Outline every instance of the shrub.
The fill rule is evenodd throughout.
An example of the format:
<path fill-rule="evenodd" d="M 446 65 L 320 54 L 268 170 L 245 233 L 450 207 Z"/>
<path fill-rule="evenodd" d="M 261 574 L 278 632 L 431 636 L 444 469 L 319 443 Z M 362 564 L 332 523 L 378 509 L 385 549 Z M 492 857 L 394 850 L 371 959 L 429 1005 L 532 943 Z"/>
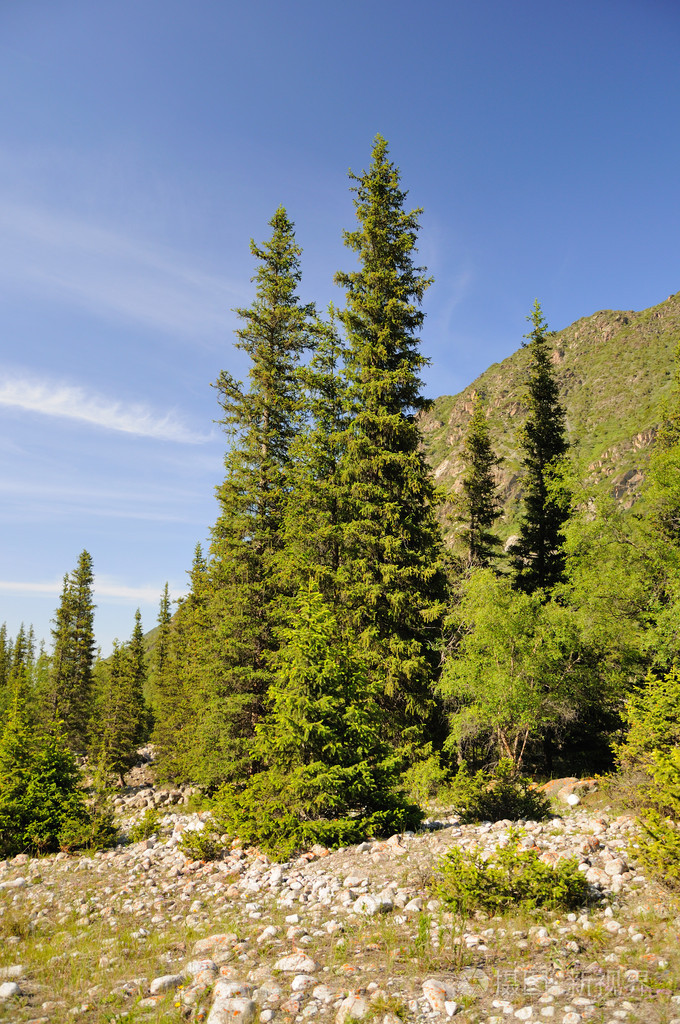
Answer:
<path fill-rule="evenodd" d="M 458 911 L 466 913 L 476 909 L 483 909 L 492 913 L 502 912 L 512 907 L 525 909 L 542 908 L 554 910 L 570 910 L 582 906 L 589 898 L 589 886 L 575 859 L 563 860 L 553 867 L 543 862 L 535 850 L 519 849 L 517 833 L 504 849 L 498 849 L 489 859 L 484 860 L 481 851 L 465 852 L 455 848 L 439 861 L 437 877 L 433 887 L 436 895 L 444 902 Z"/>
<path fill-rule="evenodd" d="M 100 810 L 93 808 L 87 811 L 83 818 L 70 819 L 65 822 L 59 834 L 59 849 L 70 851 L 90 849 L 95 850 L 107 849 L 115 844 L 118 838 L 118 830 L 115 824 L 113 813 L 107 810 Z"/>
<path fill-rule="evenodd" d="M 639 691 L 629 698 L 624 715 L 628 730 L 625 741 L 618 747 L 617 754 L 622 770 L 628 773 L 636 769 L 642 780 L 639 786 L 640 820 L 643 831 L 640 840 L 640 858 L 645 867 L 673 888 L 680 887 L 680 834 L 677 823 L 680 819 L 680 716 L 680 669 L 674 664 L 670 671 L 660 679 L 650 673 Z"/>
<path fill-rule="evenodd" d="M 660 678 L 649 672 L 642 687 L 630 696 L 626 704 L 623 716 L 627 729 L 626 738 L 616 749 L 617 758 L 622 768 L 629 768 L 635 766 L 651 767 L 656 752 L 667 753 L 680 743 L 680 671 L 675 664 L 668 673 Z"/>
<path fill-rule="evenodd" d="M 211 861 L 219 859 L 224 853 L 226 845 L 215 832 L 206 827 L 202 830 L 188 830 L 183 833 L 179 846 L 180 850 L 188 857 L 194 860 Z"/>
<path fill-rule="evenodd" d="M 442 765 L 439 753 L 432 753 L 427 757 L 417 761 L 404 772 L 403 783 L 409 798 L 416 804 L 422 805 L 427 803 L 438 795 L 450 781 L 451 774 L 449 770 Z"/>
<path fill-rule="evenodd" d="M 160 830 L 160 814 L 156 808 L 147 808 L 142 818 L 131 827 L 129 833 L 130 842 L 135 843 L 149 838 Z"/>
<path fill-rule="evenodd" d="M 46 853 L 64 848 L 71 849 L 95 846 L 110 845 L 113 830 L 112 819 L 88 810 L 80 784 L 80 775 L 74 760 L 61 735 L 41 737 L 33 748 L 24 741 L 23 730 L 10 723 L 3 738 L 0 760 L 5 773 L 0 782 L 0 856 L 10 856 L 19 852 Z"/>
<path fill-rule="evenodd" d="M 454 778 L 449 793 L 452 804 L 464 822 L 495 821 L 504 819 L 515 820 L 522 818 L 536 820 L 546 817 L 549 812 L 549 800 L 532 786 L 531 780 L 519 774 L 511 760 L 502 758 L 494 771 L 481 769 L 471 776 L 464 761 Z"/>
<path fill-rule="evenodd" d="M 369 836 L 384 836 L 416 828 L 422 819 L 422 813 L 418 807 L 402 803 L 396 796 L 391 807 L 388 796 L 382 796 L 383 807 L 335 817 L 307 817 L 300 805 L 299 795 L 306 769 L 300 767 L 286 780 L 269 771 L 255 775 L 246 788 L 239 790 L 232 786 L 225 786 L 220 792 L 214 816 L 217 827 L 232 835 L 237 835 L 245 845 L 255 845 L 274 858 L 283 860 L 316 844 L 332 847 L 345 846 L 360 842 Z M 332 771 L 327 769 L 327 776 L 332 783 Z"/>

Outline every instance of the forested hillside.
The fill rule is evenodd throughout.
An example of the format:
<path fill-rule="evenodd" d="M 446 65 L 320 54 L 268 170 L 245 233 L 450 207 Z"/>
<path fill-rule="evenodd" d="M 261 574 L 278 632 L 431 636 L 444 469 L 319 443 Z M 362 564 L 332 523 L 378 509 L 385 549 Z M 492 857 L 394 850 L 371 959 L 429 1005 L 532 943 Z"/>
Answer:
<path fill-rule="evenodd" d="M 680 292 L 658 305 L 640 312 L 604 310 L 583 318 L 551 336 L 552 360 L 566 414 L 567 433 L 580 474 L 596 495 L 611 493 L 627 505 L 639 494 L 655 433 L 672 389 L 674 355 L 680 336 Z M 493 448 L 503 460 L 495 476 L 507 516 L 500 528 L 505 537 L 514 532 L 520 508 L 522 489 L 520 434 L 527 413 L 526 380 L 528 352 L 522 347 L 500 364 L 494 364 L 457 396 L 441 396 L 421 418 L 427 454 L 437 481 L 446 492 L 459 490 L 463 469 L 461 450 L 474 394 L 483 394 Z"/>

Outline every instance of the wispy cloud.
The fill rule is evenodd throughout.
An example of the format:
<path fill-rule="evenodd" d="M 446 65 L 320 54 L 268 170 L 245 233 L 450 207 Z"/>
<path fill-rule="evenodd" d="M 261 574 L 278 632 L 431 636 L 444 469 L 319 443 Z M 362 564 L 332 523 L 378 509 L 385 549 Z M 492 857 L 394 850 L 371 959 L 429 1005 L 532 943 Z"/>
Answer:
<path fill-rule="evenodd" d="M 109 577 L 95 577 L 93 588 L 95 602 L 99 600 L 115 600 L 136 601 L 144 603 L 158 603 L 163 585 L 130 585 L 117 582 Z M 37 582 L 0 580 L 0 592 L 26 595 L 55 597 L 61 594 L 63 587 L 63 579 L 58 580 Z M 171 599 L 176 599 L 185 592 L 177 588 L 171 595 Z"/>
<path fill-rule="evenodd" d="M 111 228 L 94 225 L 82 218 L 30 205 L 0 199 L 0 230 L 3 236 L 3 245 L 0 251 L 0 279 L 25 290 L 87 308 L 101 315 L 122 317 L 151 327 L 194 338 L 227 332 L 232 322 L 231 308 L 243 299 L 240 287 L 196 267 L 182 254 L 167 247 L 127 235 Z"/>
<path fill-rule="evenodd" d="M 127 404 L 94 392 L 87 393 L 82 387 L 70 384 L 34 379 L 24 376 L 5 375 L 0 382 L 0 406 L 17 408 L 28 412 L 80 421 L 106 429 L 160 440 L 191 444 L 199 444 L 210 440 L 212 435 L 205 435 L 192 431 L 173 412 L 161 414 L 141 404 Z"/>

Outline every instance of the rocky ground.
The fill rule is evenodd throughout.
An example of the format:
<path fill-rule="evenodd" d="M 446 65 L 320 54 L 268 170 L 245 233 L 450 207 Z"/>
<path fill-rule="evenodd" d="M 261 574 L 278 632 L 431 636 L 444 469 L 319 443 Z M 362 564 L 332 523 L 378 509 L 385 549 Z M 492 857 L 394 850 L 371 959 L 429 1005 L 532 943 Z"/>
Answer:
<path fill-rule="evenodd" d="M 595 902 L 577 914 L 522 914 L 519 910 L 492 919 L 480 913 L 465 921 L 434 898 L 431 886 L 438 859 L 452 846 L 492 850 L 508 841 L 509 821 L 462 827 L 454 816 L 430 822 L 423 831 L 332 852 L 319 847 L 289 863 L 276 864 L 255 850 L 234 846 L 220 862 L 189 861 L 178 848 L 183 831 L 203 827 L 206 813 L 188 813 L 184 793 L 153 791 L 148 767 L 141 766 L 117 802 L 124 829 L 148 806 L 160 806 L 162 826 L 153 838 L 90 856 L 18 857 L 0 864 L 0 1020 L 38 1024 L 190 1020 L 212 1024 L 249 1024 L 250 1020 L 288 1024 L 313 1019 L 344 1024 L 363 1019 L 384 1024 L 443 1022 L 555 1021 L 559 1023 L 637 1021 L 680 1024 L 680 909 L 635 867 L 636 827 L 633 818 L 575 800 L 574 785 L 562 787 L 561 797 L 577 806 L 557 801 L 555 816 L 543 822 L 521 822 L 524 845 L 539 849 L 547 861 L 575 854 L 591 886 Z"/>

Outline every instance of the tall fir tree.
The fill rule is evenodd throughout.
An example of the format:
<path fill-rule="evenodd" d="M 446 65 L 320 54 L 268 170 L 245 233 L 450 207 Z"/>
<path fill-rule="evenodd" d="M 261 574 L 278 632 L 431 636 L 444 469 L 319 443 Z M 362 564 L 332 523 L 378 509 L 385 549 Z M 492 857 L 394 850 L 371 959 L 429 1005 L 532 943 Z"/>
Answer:
<path fill-rule="evenodd" d="M 170 594 L 167 580 L 160 598 L 157 622 L 157 632 L 155 644 L 152 649 L 149 667 L 147 701 L 155 718 L 158 713 L 159 698 L 162 678 L 167 668 L 170 652 L 172 615 Z"/>
<path fill-rule="evenodd" d="M 300 280 L 300 250 L 295 241 L 294 227 L 283 208 L 278 208 L 271 221 L 272 238 L 261 246 L 251 243 L 251 251 L 260 263 L 255 278 L 256 296 L 251 308 L 236 310 L 242 322 L 236 345 L 250 356 L 250 386 L 247 391 L 224 370 L 216 382 L 224 415 L 223 424 L 233 440 L 225 460 L 226 476 L 217 493 L 221 513 L 212 531 L 210 571 L 210 610 L 213 626 L 205 656 L 203 696 L 204 708 L 197 725 L 197 739 L 203 764 L 203 782 L 214 783 L 250 772 L 250 749 L 255 727 L 261 716 L 264 698 L 271 679 L 267 658 L 275 645 L 273 629 L 281 608 L 275 563 L 281 547 L 282 520 L 289 477 L 289 448 L 297 427 L 299 395 L 296 367 L 308 343 L 313 308 L 300 303 L 297 291 Z"/>
<path fill-rule="evenodd" d="M 348 488 L 341 478 L 341 464 L 346 441 L 347 411 L 347 388 L 342 372 L 344 348 L 335 328 L 336 313 L 331 305 L 329 323 L 317 324 L 310 363 L 299 370 L 303 415 L 299 430 L 290 447 L 289 483 L 283 520 L 282 548 L 279 560 L 279 576 L 282 592 L 292 597 L 311 579 L 315 580 L 327 600 L 335 606 L 338 600 L 337 577 L 344 551 L 344 527 L 348 511 Z"/>
<path fill-rule="evenodd" d="M 48 720 L 55 726 L 62 721 L 69 746 L 76 752 L 84 752 L 87 744 L 87 734 L 92 702 L 92 676 L 95 654 L 93 586 L 94 579 L 91 555 L 84 549 L 74 571 L 65 577 L 59 608 L 56 613 L 52 634 L 54 643 L 50 678 L 46 696 L 46 711 Z"/>
<path fill-rule="evenodd" d="M 549 593 L 563 578 L 565 566 L 564 527 L 569 514 L 567 501 L 560 475 L 568 448 L 564 409 L 560 402 L 558 384 L 551 359 L 551 346 L 547 324 L 537 299 L 528 320 L 533 324 L 525 344 L 529 357 L 528 397 L 529 411 L 522 437 L 522 458 L 524 470 L 523 497 L 524 510 L 517 541 L 512 551 L 515 587 L 527 594 L 539 590 Z"/>
<path fill-rule="evenodd" d="M 3 716 L 9 702 L 9 676 L 11 664 L 11 645 L 7 633 L 7 626 L 4 621 L 0 627 L 0 717 Z"/>
<path fill-rule="evenodd" d="M 135 611 L 135 622 L 129 645 L 131 684 L 131 693 L 133 705 L 139 709 L 135 741 L 138 745 L 148 740 L 151 727 L 150 711 L 146 701 L 146 695 L 148 676 L 144 638 L 140 608 Z"/>
<path fill-rule="evenodd" d="M 464 465 L 461 500 L 458 516 L 468 566 L 488 566 L 496 556 L 500 541 L 492 529 L 502 510 L 497 496 L 493 470 L 501 462 L 493 450 L 482 396 L 477 393 L 472 397 L 473 407 L 461 454 Z"/>
<path fill-rule="evenodd" d="M 112 655 L 105 661 L 99 661 L 96 667 L 96 682 L 93 718 L 91 728 L 91 753 L 102 775 L 110 774 L 118 777 L 123 785 L 125 772 L 134 764 L 137 747 L 148 735 L 149 720 L 143 692 L 146 673 L 141 615 L 137 609 L 132 636 L 126 645 L 115 640 Z"/>
<path fill-rule="evenodd" d="M 371 672 L 382 680 L 384 710 L 398 743 L 420 742 L 424 724 L 435 709 L 432 686 L 439 658 L 436 648 L 446 596 L 440 529 L 436 515 L 437 497 L 423 454 L 416 416 L 427 404 L 422 395 L 421 371 L 427 361 L 420 351 L 419 332 L 425 319 L 420 304 L 431 279 L 414 263 L 420 210 L 405 211 L 406 192 L 401 189 L 398 168 L 389 160 L 387 142 L 377 135 L 369 170 L 353 178 L 358 229 L 344 233 L 345 245 L 358 256 L 359 269 L 336 274 L 336 282 L 346 290 L 346 305 L 341 317 L 348 339 L 347 369 L 350 401 L 350 415 L 342 472 L 352 503 L 345 529 L 345 559 L 339 575 L 344 604 L 366 648 Z"/>
<path fill-rule="evenodd" d="M 175 783 L 198 780 L 206 776 L 203 756 L 195 741 L 198 720 L 205 711 L 202 695 L 205 687 L 206 650 L 210 648 L 212 629 L 209 607 L 209 577 L 207 563 L 200 544 L 196 544 L 191 571 L 189 595 L 179 600 L 176 614 L 168 624 L 167 642 L 162 668 L 156 676 L 157 698 L 153 740 L 157 750 L 157 773 L 162 780 Z"/>

